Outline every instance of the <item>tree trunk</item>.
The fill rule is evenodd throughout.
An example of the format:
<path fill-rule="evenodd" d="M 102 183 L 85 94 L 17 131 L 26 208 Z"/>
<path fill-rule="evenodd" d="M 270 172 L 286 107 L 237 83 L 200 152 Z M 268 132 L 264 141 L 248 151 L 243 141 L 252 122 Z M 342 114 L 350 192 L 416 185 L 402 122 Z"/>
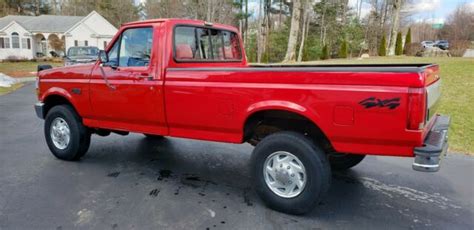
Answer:
<path fill-rule="evenodd" d="M 263 53 L 262 40 L 262 32 L 263 28 L 262 27 L 262 23 L 264 19 L 263 15 L 263 0 L 259 0 L 259 16 L 257 20 L 257 36 L 256 40 L 257 56 L 257 62 L 261 63 L 261 58 Z"/>
<path fill-rule="evenodd" d="M 278 28 L 281 28 L 282 20 L 282 14 L 283 4 L 283 0 L 280 0 L 279 13 L 279 17 Z"/>
<path fill-rule="evenodd" d="M 321 19 L 321 23 L 320 36 L 320 41 L 322 45 L 325 45 L 325 21 L 326 7 L 326 3 L 323 4 Z"/>
<path fill-rule="evenodd" d="M 245 35 L 244 39 L 246 45 L 247 44 L 248 34 L 248 0 L 245 0 Z"/>
<path fill-rule="evenodd" d="M 401 2 L 403 0 L 394 0 L 393 4 L 392 13 L 392 25 L 390 38 L 389 45 L 389 50 L 388 55 L 391 56 L 395 55 L 395 47 L 396 39 L 395 39 L 397 35 L 399 24 L 399 18 L 400 14 Z"/>
<path fill-rule="evenodd" d="M 40 5 L 41 5 L 39 0 L 35 0 L 35 16 L 39 16 L 40 14 Z"/>
<path fill-rule="evenodd" d="M 284 60 L 283 59 L 284 62 L 295 61 L 296 55 L 296 49 L 298 38 L 300 31 L 300 23 L 302 4 L 301 0 L 294 0 L 293 3 L 293 8 L 291 18 L 291 22 L 290 31 L 287 48 L 286 54 Z"/>
<path fill-rule="evenodd" d="M 207 3 L 208 3 L 207 6 L 207 14 L 206 21 L 210 22 L 211 20 L 211 12 L 212 4 L 211 0 L 208 0 Z"/>
<path fill-rule="evenodd" d="M 309 15 L 310 13 L 308 9 L 308 8 L 307 4 L 304 8 L 303 25 L 301 36 L 301 40 L 299 49 L 297 61 L 300 62 L 302 61 L 303 55 L 304 46 L 305 40 L 306 35 L 307 37 L 307 32 L 309 28 Z"/>

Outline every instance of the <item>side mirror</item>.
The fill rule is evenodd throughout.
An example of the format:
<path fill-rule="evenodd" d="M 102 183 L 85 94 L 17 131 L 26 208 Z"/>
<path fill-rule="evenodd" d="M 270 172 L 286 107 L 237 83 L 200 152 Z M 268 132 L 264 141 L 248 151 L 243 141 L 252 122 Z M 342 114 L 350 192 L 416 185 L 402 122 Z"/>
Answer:
<path fill-rule="evenodd" d="M 98 56 L 99 62 L 102 63 L 108 63 L 109 61 L 108 55 L 104 50 L 100 50 Z"/>

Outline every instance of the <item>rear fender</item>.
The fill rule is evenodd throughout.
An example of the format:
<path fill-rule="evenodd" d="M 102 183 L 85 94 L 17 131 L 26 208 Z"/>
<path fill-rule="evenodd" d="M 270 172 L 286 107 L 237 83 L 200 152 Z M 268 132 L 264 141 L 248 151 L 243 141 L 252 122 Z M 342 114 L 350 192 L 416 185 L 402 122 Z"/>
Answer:
<path fill-rule="evenodd" d="M 246 116 L 242 123 L 242 127 L 244 127 L 249 118 L 254 114 L 260 111 L 269 110 L 281 110 L 295 113 L 301 116 L 305 117 L 311 121 L 319 128 L 320 128 L 323 133 L 325 133 L 321 126 L 319 126 L 319 116 L 316 110 L 312 109 L 308 109 L 303 106 L 293 102 L 280 100 L 267 100 L 265 101 L 261 101 L 253 104 L 249 106 L 246 112 Z"/>

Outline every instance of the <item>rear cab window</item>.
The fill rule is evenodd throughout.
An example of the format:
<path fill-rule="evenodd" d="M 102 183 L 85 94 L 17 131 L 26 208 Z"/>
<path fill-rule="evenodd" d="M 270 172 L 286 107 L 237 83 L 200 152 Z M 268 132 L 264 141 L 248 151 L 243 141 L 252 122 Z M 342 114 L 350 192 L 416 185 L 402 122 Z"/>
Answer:
<path fill-rule="evenodd" d="M 186 25 L 177 25 L 174 30 L 174 57 L 175 61 L 180 62 L 240 62 L 242 59 L 242 54 L 238 36 L 235 32 L 219 29 Z"/>

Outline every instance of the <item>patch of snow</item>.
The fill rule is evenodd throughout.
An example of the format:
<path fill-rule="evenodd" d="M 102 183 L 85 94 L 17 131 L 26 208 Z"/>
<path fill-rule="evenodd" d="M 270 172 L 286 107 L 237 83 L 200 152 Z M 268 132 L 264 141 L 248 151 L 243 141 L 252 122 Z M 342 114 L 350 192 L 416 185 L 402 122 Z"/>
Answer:
<path fill-rule="evenodd" d="M 9 76 L 2 73 L 0 73 L 0 87 L 10 87 L 14 84 L 17 83 L 17 80 Z"/>
<path fill-rule="evenodd" d="M 214 218 L 216 214 L 215 211 L 212 210 L 208 208 L 206 208 L 212 218 Z"/>
<path fill-rule="evenodd" d="M 467 49 L 464 54 L 463 57 L 470 58 L 474 57 L 474 49 Z M 474 7 L 474 2 L 473 5 Z"/>
<path fill-rule="evenodd" d="M 93 211 L 85 209 L 81 209 L 77 214 L 78 218 L 75 223 L 75 225 L 83 225 L 89 223 L 90 223 L 93 218 L 94 214 Z"/>

